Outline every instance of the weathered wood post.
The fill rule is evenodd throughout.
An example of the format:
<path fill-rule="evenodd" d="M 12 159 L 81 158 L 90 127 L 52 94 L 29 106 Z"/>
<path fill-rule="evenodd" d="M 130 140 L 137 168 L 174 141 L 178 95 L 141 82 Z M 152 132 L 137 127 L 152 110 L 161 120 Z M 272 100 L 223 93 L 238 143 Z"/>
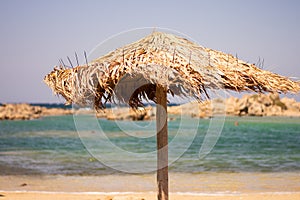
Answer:
<path fill-rule="evenodd" d="M 157 137 L 157 180 L 158 192 L 157 196 L 158 200 L 168 200 L 168 145 L 168 138 L 167 115 L 167 88 L 161 85 L 157 85 L 156 88 L 156 98 L 157 102 L 156 111 L 156 115 Z"/>

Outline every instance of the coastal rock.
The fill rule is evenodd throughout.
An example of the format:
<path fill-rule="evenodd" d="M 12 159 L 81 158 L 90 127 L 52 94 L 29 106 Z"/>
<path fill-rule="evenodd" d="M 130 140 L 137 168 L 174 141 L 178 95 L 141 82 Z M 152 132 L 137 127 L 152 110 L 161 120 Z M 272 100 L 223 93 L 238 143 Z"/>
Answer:
<path fill-rule="evenodd" d="M 281 99 L 278 94 L 257 94 L 251 95 L 247 94 L 240 98 L 232 97 L 225 99 L 216 99 L 199 102 L 196 101 L 181 105 L 168 107 L 168 113 L 176 115 L 188 115 L 193 117 L 208 118 L 219 115 L 238 116 L 285 116 L 300 117 L 300 102 L 298 102 L 294 99 L 285 97 Z M 106 118 L 110 120 L 150 120 L 155 119 L 155 108 L 151 107 L 151 106 L 135 110 L 128 108 L 118 108 L 106 109 L 97 113 L 95 113 L 92 109 L 84 110 L 76 110 L 57 108 L 49 108 L 38 106 L 34 106 L 27 104 L 5 104 L 0 107 L 0 120 L 27 120 L 39 118 L 43 116 L 60 115 L 67 115 L 75 113 L 78 114 L 95 114 L 97 118 Z"/>
<path fill-rule="evenodd" d="M 294 99 L 292 99 L 285 97 L 281 99 L 278 93 L 271 93 L 269 94 L 256 94 L 252 95 L 246 94 L 241 98 L 231 97 L 224 100 L 222 99 L 216 99 L 209 101 L 199 102 L 193 102 L 182 105 L 169 108 L 169 112 L 173 114 L 180 114 L 189 115 L 194 117 L 207 118 L 214 116 L 220 115 L 237 116 L 287 116 L 300 117 L 300 102 L 298 102 Z"/>
<path fill-rule="evenodd" d="M 262 104 L 258 102 L 252 102 L 250 103 L 249 101 L 250 105 L 248 108 L 248 113 L 246 113 L 250 116 L 263 116 L 264 114 L 265 107 L 264 104 Z"/>
<path fill-rule="evenodd" d="M 39 106 L 34 106 L 27 104 L 5 104 L 1 106 L 0 107 L 0 120 L 27 120 L 39 118 L 43 116 L 56 115 L 61 115 L 72 114 L 72 111 L 70 110 L 58 108 L 47 108 Z"/>
<path fill-rule="evenodd" d="M 239 101 L 239 99 L 234 97 L 230 97 L 226 99 L 225 104 L 225 110 L 227 115 L 239 115 L 240 111 L 238 107 Z"/>
<path fill-rule="evenodd" d="M 73 114 L 73 111 L 70 109 L 54 108 L 49 108 L 41 107 L 42 111 L 41 114 L 44 116 L 48 116 L 63 115 L 68 115 Z"/>
<path fill-rule="evenodd" d="M 188 115 L 194 117 L 206 118 L 212 116 L 213 109 L 211 101 L 207 101 L 199 102 L 193 101 L 195 102 L 192 102 L 176 106 L 174 106 L 168 107 L 168 112 L 169 114 L 180 115 Z"/>
<path fill-rule="evenodd" d="M 105 111 L 107 120 L 131 120 L 136 121 L 145 120 L 149 120 L 154 119 L 155 115 L 153 108 L 154 107 L 148 107 L 142 108 L 134 110 L 135 109 L 127 108 L 118 108 L 106 109 Z"/>
<path fill-rule="evenodd" d="M 292 99 L 284 97 L 284 98 L 281 99 L 281 102 L 285 104 L 287 109 L 283 110 L 283 116 L 294 116 L 292 117 L 299 116 L 300 114 L 299 114 L 300 112 L 300 102 L 296 102 L 296 100 L 294 99 Z"/>
<path fill-rule="evenodd" d="M 258 95 L 257 101 L 267 107 L 272 105 L 273 103 L 273 101 L 271 97 L 270 99 L 271 95 L 265 95 L 259 94 L 261 95 Z M 278 95 L 278 99 L 279 101 L 279 97 Z"/>
<path fill-rule="evenodd" d="M 264 109 L 266 109 L 265 112 L 265 116 L 281 116 L 282 114 L 282 109 L 281 107 L 276 105 L 271 105 L 273 106 L 269 106 Z"/>
<path fill-rule="evenodd" d="M 286 106 L 286 110 L 288 110 L 294 112 L 300 112 L 300 102 L 296 102 L 296 100 L 294 99 L 290 99 L 286 97 L 285 97 L 281 99 L 281 102 Z"/>
<path fill-rule="evenodd" d="M 249 95 L 245 95 L 238 101 L 237 105 L 237 109 L 239 112 L 239 114 L 240 116 L 247 115 L 248 111 L 249 104 L 248 103 L 249 99 Z"/>

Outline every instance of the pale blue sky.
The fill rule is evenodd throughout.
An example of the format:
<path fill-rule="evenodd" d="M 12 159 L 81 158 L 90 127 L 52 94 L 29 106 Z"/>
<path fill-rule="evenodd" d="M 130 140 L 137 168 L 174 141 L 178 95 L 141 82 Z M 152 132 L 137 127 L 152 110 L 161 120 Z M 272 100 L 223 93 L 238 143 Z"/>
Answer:
<path fill-rule="evenodd" d="M 259 58 L 264 58 L 264 68 L 288 76 L 300 77 L 299 63 L 300 55 L 300 1 L 284 0 L 280 1 L 272 0 L 252 0 L 247 1 L 229 0 L 191 1 L 187 0 L 181 1 L 177 0 L 169 1 L 154 0 L 150 1 L 95 1 L 53 0 L 49 1 L 37 0 L 18 1 L 12 0 L 0 0 L 0 28 L 1 32 L 0 43 L 0 102 L 65 102 L 52 94 L 51 90 L 42 82 L 43 77 L 57 64 L 59 58 L 74 57 L 74 50 L 79 54 L 85 50 L 89 52 L 98 44 L 114 34 L 134 28 L 147 27 L 161 27 L 173 29 L 188 35 L 204 46 L 233 54 L 246 61 L 256 63 Z"/>

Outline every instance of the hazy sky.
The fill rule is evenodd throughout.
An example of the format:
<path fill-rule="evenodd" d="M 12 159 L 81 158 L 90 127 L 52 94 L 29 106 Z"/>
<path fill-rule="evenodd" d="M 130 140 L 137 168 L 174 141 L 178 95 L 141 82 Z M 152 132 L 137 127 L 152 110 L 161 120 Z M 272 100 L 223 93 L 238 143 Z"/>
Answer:
<path fill-rule="evenodd" d="M 300 1 L 284 0 L 280 1 L 272 0 L 250 0 L 246 1 L 222 0 L 216 1 L 212 0 L 198 1 L 180 0 L 166 1 L 159 0 L 137 1 L 97 1 L 51 0 L 47 1 L 39 0 L 18 0 L 0 0 L 0 70 L 0 102 L 64 102 L 62 98 L 58 99 L 42 81 L 44 76 L 57 64 L 59 58 L 74 57 L 75 50 L 79 54 L 85 50 L 89 52 L 98 44 L 112 35 L 134 28 L 149 27 L 161 27 L 173 29 L 186 34 L 194 39 L 203 46 L 233 54 L 246 61 L 257 63 L 259 57 L 264 59 L 264 68 L 287 76 L 300 77 Z"/>

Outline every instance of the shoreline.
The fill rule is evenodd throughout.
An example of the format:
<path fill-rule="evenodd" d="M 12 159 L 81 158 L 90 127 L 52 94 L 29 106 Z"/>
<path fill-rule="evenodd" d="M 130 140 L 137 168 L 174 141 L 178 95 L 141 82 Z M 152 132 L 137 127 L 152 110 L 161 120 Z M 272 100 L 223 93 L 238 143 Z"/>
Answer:
<path fill-rule="evenodd" d="M 113 194 L 109 193 L 103 194 L 83 194 L 61 193 L 51 193 L 29 192 L 0 192 L 0 198 L 4 200 L 19 200 L 17 199 L 28 200 L 36 199 L 43 200 L 50 200 L 55 198 L 57 200 L 156 200 L 156 193 L 141 193 L 119 194 Z M 280 194 L 276 193 L 270 194 L 271 193 L 265 194 L 260 193 L 256 194 L 251 193 L 249 194 L 243 194 L 231 195 L 225 194 L 209 195 L 205 194 L 201 195 L 179 194 L 170 193 L 169 195 L 170 199 L 175 200 L 187 200 L 185 199 L 194 200 L 241 200 L 239 199 L 248 200 L 254 200 L 258 199 L 265 200 L 298 200 L 300 196 L 300 193 L 288 194 Z"/>
<path fill-rule="evenodd" d="M 156 195 L 156 191 L 142 192 L 130 192 L 132 191 L 124 192 L 72 192 L 44 191 L 29 191 L 25 190 L 13 191 L 0 190 L 0 195 L 1 193 L 5 193 L 24 194 L 22 193 L 31 194 L 43 194 L 48 195 L 46 194 L 53 195 L 146 195 Z M 300 190 L 299 192 L 293 191 L 295 192 L 242 192 L 244 193 L 236 192 L 231 192 L 233 193 L 227 192 L 210 193 L 192 192 L 171 192 L 168 194 L 179 196 L 210 196 L 214 197 L 223 196 L 237 196 L 258 195 L 300 195 Z"/>
<path fill-rule="evenodd" d="M 56 199 L 57 200 L 114 200 L 156 200 L 156 182 L 155 178 L 156 174 L 143 174 L 139 175 L 133 174 L 125 174 L 122 175 L 84 176 L 42 175 L 29 176 L 27 175 L 4 175 L 0 176 L 0 200 L 29 200 L 33 199 L 46 200 Z M 171 173 L 169 182 L 170 188 L 170 199 L 175 200 L 182 200 L 186 199 L 193 200 L 254 200 L 258 199 L 265 200 L 269 200 L 273 199 L 280 200 L 293 200 L 300 199 L 300 174 L 296 172 L 266 173 L 249 172 L 235 173 L 205 172 L 200 174 L 178 173 Z"/>
<path fill-rule="evenodd" d="M 265 193 L 272 192 L 282 193 L 289 192 L 300 192 L 300 173 L 296 171 L 294 172 L 269 172 L 265 173 L 261 172 L 206 172 L 196 174 L 190 173 L 170 173 L 169 178 L 170 192 L 175 193 L 226 193 L 230 194 L 241 193 Z M 131 192 L 135 193 L 144 192 L 156 192 L 156 173 L 151 174 L 117 174 L 90 176 L 86 175 L 75 175 L 71 176 L 59 175 L 0 175 L 0 191 L 33 191 L 56 192 L 92 192 L 102 192 L 106 193 L 113 192 Z"/>

